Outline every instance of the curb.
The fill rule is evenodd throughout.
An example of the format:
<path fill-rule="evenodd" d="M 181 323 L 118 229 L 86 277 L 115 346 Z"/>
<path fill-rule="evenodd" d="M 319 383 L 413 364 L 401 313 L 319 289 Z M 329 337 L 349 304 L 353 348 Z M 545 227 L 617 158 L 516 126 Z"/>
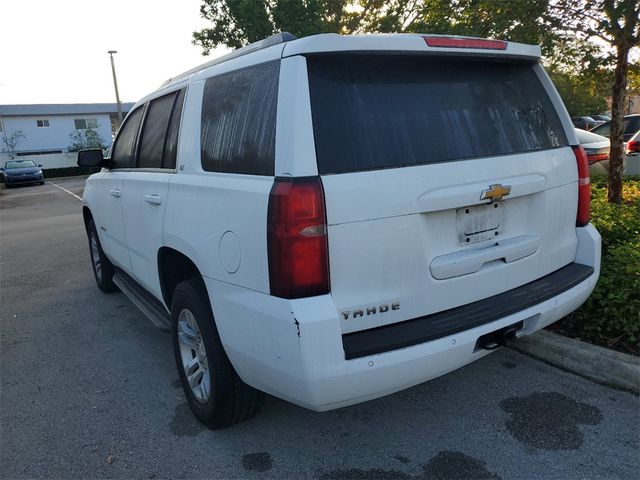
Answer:
<path fill-rule="evenodd" d="M 536 334 L 519 338 L 516 342 L 510 345 L 512 349 L 528 355 L 564 370 L 578 375 L 598 383 L 634 393 L 640 395 L 640 357 L 622 353 L 563 336 L 546 330 L 542 330 Z"/>

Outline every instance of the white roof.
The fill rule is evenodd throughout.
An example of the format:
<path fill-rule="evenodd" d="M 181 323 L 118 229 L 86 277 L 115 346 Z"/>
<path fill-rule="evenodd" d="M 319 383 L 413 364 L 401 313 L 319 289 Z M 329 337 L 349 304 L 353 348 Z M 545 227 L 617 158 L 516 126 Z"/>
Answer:
<path fill-rule="evenodd" d="M 387 51 L 392 52 L 409 51 L 430 54 L 442 54 L 523 57 L 535 60 L 539 59 L 541 55 L 541 50 L 539 46 L 529 45 L 512 42 L 506 42 L 506 50 L 475 48 L 443 47 L 435 47 L 427 45 L 425 38 L 434 37 L 453 39 L 473 39 L 468 37 L 422 34 L 376 34 L 354 35 L 320 34 L 286 42 L 283 53 L 283 57 L 311 53 L 336 52 L 356 51 L 360 52 L 373 51 Z"/>
<path fill-rule="evenodd" d="M 479 38 L 428 34 L 372 34 L 354 35 L 320 34 L 298 39 L 285 32 L 254 43 L 196 67 L 168 80 L 157 90 L 139 101 L 136 105 L 174 88 L 179 85 L 220 73 L 275 59 L 298 55 L 335 52 L 387 52 L 391 53 L 410 52 L 439 55 L 456 55 L 469 56 L 522 58 L 538 62 L 541 56 L 541 50 L 539 46 L 508 42 L 497 41 L 506 45 L 505 49 L 486 48 L 434 47 L 427 44 L 426 38 L 484 40 Z"/>

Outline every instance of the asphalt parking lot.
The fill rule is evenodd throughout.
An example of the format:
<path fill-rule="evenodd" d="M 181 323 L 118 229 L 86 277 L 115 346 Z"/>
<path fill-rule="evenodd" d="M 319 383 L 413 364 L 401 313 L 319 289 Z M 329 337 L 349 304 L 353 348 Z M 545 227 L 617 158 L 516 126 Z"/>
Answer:
<path fill-rule="evenodd" d="M 5 478 L 338 478 L 342 479 L 521 478 L 597 478 L 636 479 L 640 470 L 640 402 L 637 396 L 600 386 L 510 350 L 505 349 L 439 379 L 381 399 L 327 413 L 314 413 L 269 396 L 259 417 L 224 431 L 207 431 L 192 416 L 183 397 L 173 359 L 169 335 L 154 328 L 120 293 L 105 295 L 99 292 L 93 280 L 80 210 L 83 179 L 63 179 L 45 185 L 0 191 L 0 477 Z"/>

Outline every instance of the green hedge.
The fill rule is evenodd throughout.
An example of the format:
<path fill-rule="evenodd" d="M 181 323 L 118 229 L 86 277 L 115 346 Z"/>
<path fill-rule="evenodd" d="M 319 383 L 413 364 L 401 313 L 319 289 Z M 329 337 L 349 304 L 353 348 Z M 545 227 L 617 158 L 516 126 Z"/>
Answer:
<path fill-rule="evenodd" d="M 593 293 L 582 307 L 555 326 L 554 330 L 601 345 L 629 353 L 640 354 L 640 177 L 625 177 L 623 192 L 624 203 L 620 205 L 607 203 L 607 192 L 606 177 L 593 177 L 592 182 L 592 222 L 602 236 L 602 258 L 600 279 Z"/>

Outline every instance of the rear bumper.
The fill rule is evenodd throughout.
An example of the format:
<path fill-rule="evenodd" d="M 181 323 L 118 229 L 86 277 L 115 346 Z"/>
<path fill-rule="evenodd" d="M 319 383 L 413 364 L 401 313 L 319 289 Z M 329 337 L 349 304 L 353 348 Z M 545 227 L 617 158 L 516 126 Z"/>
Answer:
<path fill-rule="evenodd" d="M 593 275 L 594 267 L 572 263 L 557 271 L 509 291 L 449 310 L 376 328 L 346 334 L 342 336 L 346 359 L 353 359 L 394 350 L 435 340 L 502 319 L 548 300 L 572 288 Z"/>
<path fill-rule="evenodd" d="M 592 225 L 577 229 L 578 247 L 575 262 L 593 268 L 593 273 L 569 288 L 545 300 L 495 320 L 435 339 L 414 345 L 346 360 L 338 314 L 330 295 L 294 300 L 285 300 L 210 279 L 204 279 L 213 299 L 213 310 L 224 347 L 237 372 L 245 382 L 259 389 L 302 406 L 319 411 L 329 410 L 383 396 L 443 375 L 482 357 L 489 352 L 475 349 L 480 336 L 519 322 L 524 324 L 517 336 L 529 335 L 560 319 L 578 307 L 588 298 L 598 280 L 600 263 L 600 236 Z"/>

